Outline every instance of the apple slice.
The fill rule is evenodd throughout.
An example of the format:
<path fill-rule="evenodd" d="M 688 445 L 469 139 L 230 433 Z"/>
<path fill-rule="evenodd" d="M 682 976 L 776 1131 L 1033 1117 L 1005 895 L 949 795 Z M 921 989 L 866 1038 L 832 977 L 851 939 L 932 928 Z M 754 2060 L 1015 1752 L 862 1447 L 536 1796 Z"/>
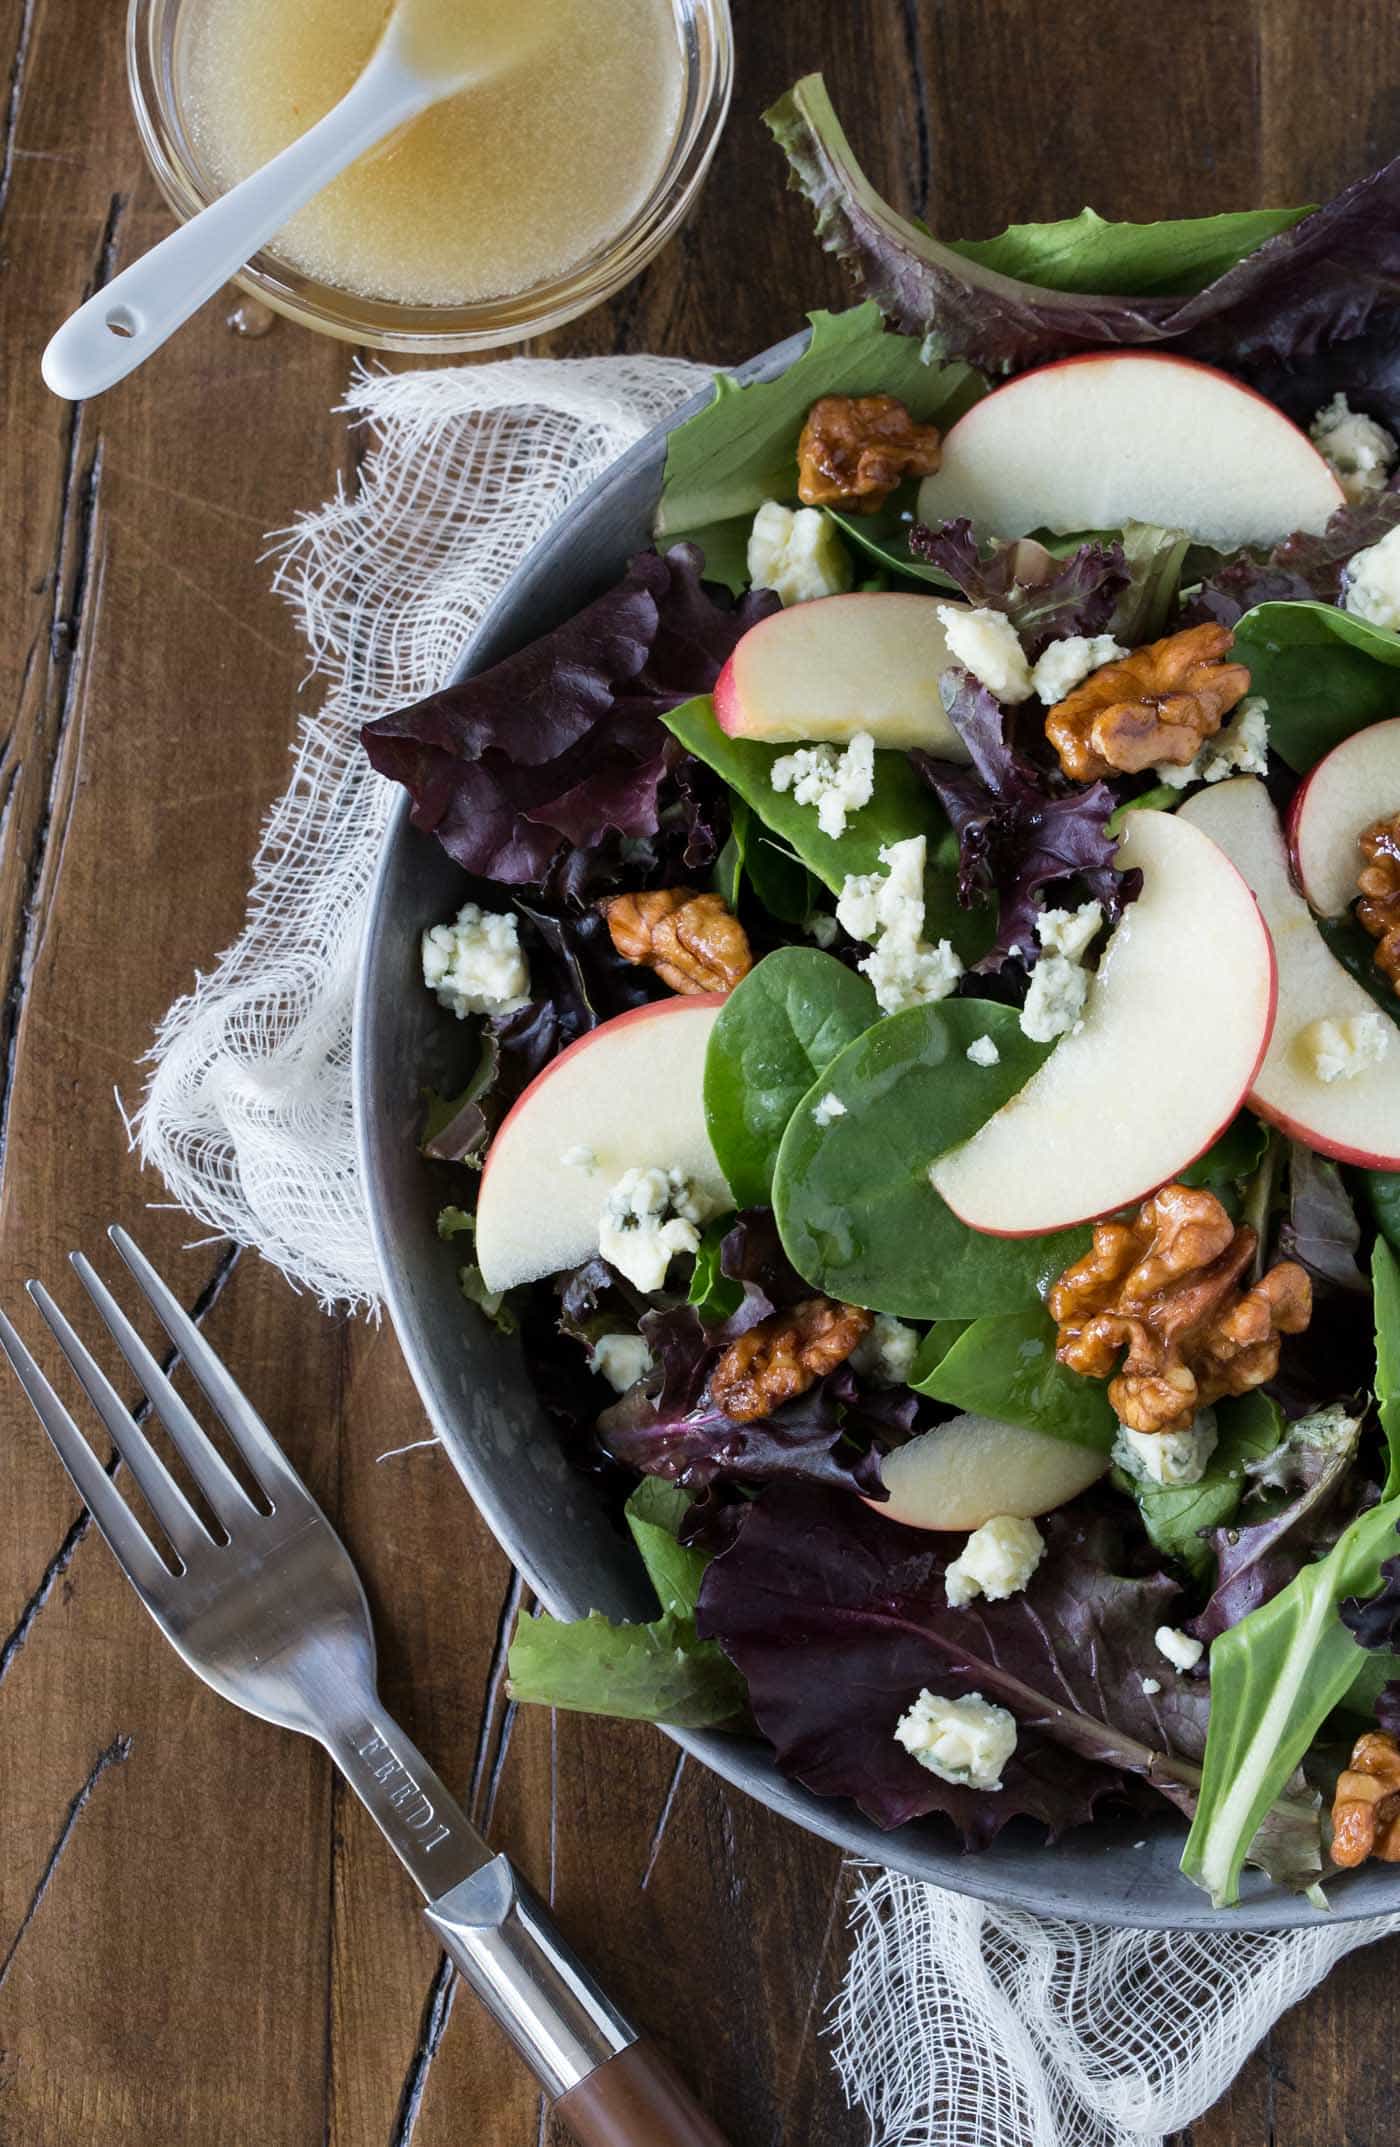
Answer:
<path fill-rule="evenodd" d="M 1041 528 L 1056 532 L 1119 528 L 1131 520 L 1181 530 L 1225 548 L 1274 542 L 1295 530 L 1320 531 L 1344 499 L 1338 479 L 1307 437 L 1267 400 L 1211 367 L 1184 358 L 1147 353 L 1078 356 L 1025 373 L 974 405 L 945 435 L 940 469 L 921 483 L 917 514 L 926 524 L 966 515 L 982 536 L 1016 537 Z"/>
<path fill-rule="evenodd" d="M 1296 875 L 1309 904 L 1320 916 L 1342 916 L 1357 896 L 1357 874 L 1362 861 L 1358 848 L 1359 835 L 1377 820 L 1400 810 L 1400 717 L 1375 724 L 1348 737 L 1317 763 L 1296 792 L 1289 814 L 1288 831 Z"/>
<path fill-rule="evenodd" d="M 1267 1045 L 1274 1010 L 1275 972 L 1269 937 L 1248 886 L 1222 850 L 1174 814 L 1133 812 L 1115 858 L 1119 868 L 1142 868 L 1143 892 L 1124 912 L 1089 987 L 1083 1018 L 1025 1085 L 966 1142 L 935 1162 L 929 1173 L 935 1189 L 965 1223 L 987 1234 L 1016 1237 L 1048 1232 L 1138 1201 L 1199 1156 L 1228 1124 L 1251 1086 Z"/>
<path fill-rule="evenodd" d="M 1376 1017 L 1391 1027 L 1373 999 L 1332 954 L 1289 875 L 1287 851 L 1275 810 L 1261 781 L 1241 776 L 1197 793 L 1177 814 L 1208 835 L 1233 862 L 1253 890 L 1272 936 L 1278 963 L 1278 1014 L 1269 1049 L 1247 1100 L 1259 1115 L 1316 1151 L 1348 1163 L 1390 1171 L 1400 1170 L 1400 1040 L 1388 1034 L 1385 1055 L 1353 1077 L 1324 1082 L 1313 1069 L 1303 1036 L 1315 1021 Z M 1209 1039 L 1212 1031 L 1204 1024 L 1198 1033 Z"/>
<path fill-rule="evenodd" d="M 939 676 L 954 663 L 938 614 L 941 599 L 911 594 L 866 592 L 835 596 L 790 607 L 763 620 L 741 637 L 717 681 L 713 698 L 717 722 L 728 735 L 765 743 L 827 742 L 844 745 L 856 732 L 867 731 L 880 749 L 922 747 L 943 758 L 966 762 L 970 756 L 942 707 Z"/>
<path fill-rule="evenodd" d="M 476 1226 L 476 1257 L 488 1291 L 501 1291 L 579 1264 L 598 1252 L 600 1212 L 609 1191 L 629 1168 L 678 1167 L 692 1178 L 700 1195 L 717 1212 L 733 1203 L 708 1137 L 703 1104 L 703 1074 L 707 1046 L 723 995 L 672 997 L 619 1015 L 580 1038 L 537 1076 L 505 1117 L 490 1147 L 481 1179 Z M 563 1161 L 580 1149 L 593 1158 L 590 1168 Z"/>
<path fill-rule="evenodd" d="M 904 1525 L 931 1530 L 973 1530 L 1000 1514 L 1035 1519 L 1077 1496 L 1108 1470 L 1109 1458 L 1101 1452 L 996 1419 L 965 1413 L 918 1435 L 883 1458 L 882 1475 L 891 1495 L 887 1501 L 868 1501 L 876 1511 Z"/>

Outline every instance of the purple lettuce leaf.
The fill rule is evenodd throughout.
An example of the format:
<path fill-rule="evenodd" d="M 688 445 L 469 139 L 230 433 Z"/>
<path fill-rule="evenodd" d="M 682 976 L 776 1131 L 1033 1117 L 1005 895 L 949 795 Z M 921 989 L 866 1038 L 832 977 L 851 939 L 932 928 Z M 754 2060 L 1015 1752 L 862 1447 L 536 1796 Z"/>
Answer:
<path fill-rule="evenodd" d="M 829 1377 L 764 1419 L 739 1424 L 708 1398 L 708 1383 L 721 1350 L 733 1335 L 726 1326 L 707 1327 L 689 1305 L 650 1313 L 640 1323 L 656 1367 L 650 1378 L 601 1414 L 597 1428 L 600 1445 L 616 1461 L 643 1474 L 656 1475 L 696 1492 L 715 1482 L 750 1485 L 787 1477 L 884 1498 L 878 1449 L 860 1450 L 851 1440 L 840 1390 Z M 740 1332 L 753 1323 L 751 1298 L 735 1316 Z"/>
<path fill-rule="evenodd" d="M 667 554 L 640 553 L 622 582 L 564 624 L 487 671 L 364 727 L 362 742 L 374 768 L 409 788 L 414 825 L 433 834 L 466 870 L 508 885 L 544 887 L 563 845 L 582 852 L 619 838 L 655 837 L 662 821 L 658 792 L 674 760 L 670 739 L 659 719 L 663 713 L 713 686 L 734 644 L 751 623 L 777 606 L 769 592 L 759 592 L 730 609 L 715 603 L 702 584 L 703 557 L 695 546 L 679 545 Z"/>
<path fill-rule="evenodd" d="M 1131 579 L 1122 544 L 1087 542 L 1065 558 L 1058 558 L 1033 539 L 995 540 L 983 557 L 970 520 L 958 517 L 935 528 L 916 522 L 908 533 L 910 553 L 946 573 L 970 604 L 1000 611 L 1012 621 L 1031 661 L 1035 661 L 1051 642 L 1077 635 L 1092 636 L 1105 632 Z"/>
<path fill-rule="evenodd" d="M 1322 1289 L 1363 1295 L 1369 1303 L 1372 1288 L 1357 1263 L 1361 1242 L 1361 1226 L 1337 1165 L 1299 1142 L 1289 1143 L 1289 1204 L 1278 1234 L 1279 1255 L 1299 1262 Z"/>
<path fill-rule="evenodd" d="M 1275 601 L 1340 601 L 1345 569 L 1356 553 L 1374 544 L 1400 524 L 1400 487 L 1393 483 L 1373 498 L 1337 509 L 1321 534 L 1295 532 L 1266 555 L 1247 548 L 1229 556 L 1192 595 L 1181 615 L 1182 626 L 1212 621 L 1232 627 L 1257 604 Z"/>
<path fill-rule="evenodd" d="M 1098 1799 L 1140 1776 L 1179 1803 L 1190 1804 L 1206 1733 L 1209 1689 L 1202 1680 L 1163 1675 L 1154 1631 L 1173 1619 L 1177 1585 L 1160 1572 L 1129 1580 L 1113 1573 L 1117 1545 L 1111 1527 L 1095 1511 L 1054 1514 L 1042 1524 L 1048 1551 L 1026 1591 L 1005 1600 L 949 1609 L 944 1576 L 963 1540 L 907 1529 L 855 1501 L 807 1485 L 767 1489 L 746 1511 L 734 1544 L 711 1563 L 702 1586 L 697 1622 L 703 1635 L 717 1640 L 748 1681 L 753 1713 L 784 1771 L 819 1794 L 850 1797 L 879 1825 L 890 1828 L 935 1811 L 952 1818 L 969 1846 L 984 1846 L 1014 1815 L 1029 1814 L 1054 1835 L 1089 1818 Z M 950 1785 L 920 1766 L 893 1738 L 895 1723 L 925 1686 L 941 1694 L 979 1693 L 1017 1715 L 1019 1744 L 995 1794 Z"/>
<path fill-rule="evenodd" d="M 1374 1710 L 1377 1727 L 1394 1736 L 1400 1736 L 1400 1680 L 1391 1680 L 1384 1685 L 1377 1697 Z"/>
<path fill-rule="evenodd" d="M 1036 928 L 1042 888 L 1073 875 L 1082 880 L 1091 898 L 1101 901 L 1106 921 L 1113 921 L 1141 889 L 1141 873 L 1114 870 L 1115 842 L 1106 825 L 1118 802 L 1107 782 L 1071 787 L 1037 766 L 1007 741 L 1005 712 L 992 694 L 966 671 L 956 667 L 943 674 L 941 688 L 947 713 L 973 755 L 970 770 L 915 749 L 911 760 L 939 799 L 959 839 L 958 896 L 964 908 L 993 895 L 998 899 L 998 930 L 992 947 L 976 966 L 977 973 L 994 974 L 1012 957 L 1032 965 L 1038 954 Z"/>
<path fill-rule="evenodd" d="M 1339 1494 L 1352 1469 L 1356 1451 L 1356 1432 L 1313 1441 L 1294 1430 L 1280 1447 L 1247 1469 L 1255 1492 L 1288 1489 L 1296 1494 L 1270 1517 L 1246 1526 L 1234 1524 L 1213 1531 L 1208 1541 L 1216 1559 L 1217 1583 L 1202 1612 L 1187 1626 L 1189 1631 L 1207 1644 L 1277 1595 L 1335 1536 Z"/>
<path fill-rule="evenodd" d="M 1253 370 L 1295 363 L 1378 329 L 1394 313 L 1400 286 L 1400 158 L 1361 180 L 1224 271 L 1198 293 L 1182 296 L 1117 296 L 1054 291 L 999 274 L 961 254 L 897 215 L 873 190 L 852 153 L 819 76 L 808 76 L 765 116 L 792 167 L 792 183 L 809 197 L 821 242 L 843 261 L 862 293 L 876 301 L 892 327 L 924 339 L 929 359 L 961 358 L 992 374 L 1005 374 L 1080 350 L 1167 345 L 1249 377 Z"/>
<path fill-rule="evenodd" d="M 1382 1587 L 1369 1598 L 1354 1597 L 1343 1600 L 1339 1607 L 1339 1616 L 1361 1646 L 1368 1650 L 1383 1650 L 1393 1653 L 1400 1649 L 1400 1553 L 1381 1563 Z"/>

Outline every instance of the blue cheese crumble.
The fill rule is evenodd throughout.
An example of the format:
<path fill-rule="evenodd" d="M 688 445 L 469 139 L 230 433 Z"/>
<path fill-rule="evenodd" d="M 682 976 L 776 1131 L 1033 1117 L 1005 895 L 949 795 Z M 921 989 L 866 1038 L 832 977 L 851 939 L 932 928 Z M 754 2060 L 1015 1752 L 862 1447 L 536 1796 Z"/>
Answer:
<path fill-rule="evenodd" d="M 857 732 L 843 752 L 825 744 L 800 748 L 775 760 L 770 771 L 771 786 L 779 794 L 790 791 L 797 805 L 816 806 L 819 829 L 832 840 L 839 840 L 846 831 L 848 816 L 871 802 L 874 784 L 874 741 L 871 733 Z"/>
<path fill-rule="evenodd" d="M 923 940 L 926 842 L 922 834 L 882 848 L 880 854 L 885 873 L 847 876 L 836 908 L 838 922 L 850 936 L 871 946 L 872 952 L 857 965 L 871 981 L 880 1009 L 887 1014 L 943 999 L 953 992 L 964 971 L 961 961 L 946 938 L 933 947 Z"/>
<path fill-rule="evenodd" d="M 970 1063 L 987 1069 L 1000 1063 L 1000 1051 L 993 1038 L 988 1034 L 983 1034 L 972 1041 L 967 1047 L 965 1055 Z"/>
<path fill-rule="evenodd" d="M 1310 437 L 1335 474 L 1349 503 L 1354 504 L 1370 499 L 1384 490 L 1397 458 L 1397 441 L 1385 427 L 1363 413 L 1351 411 L 1346 395 L 1340 392 L 1315 413 L 1309 428 Z"/>
<path fill-rule="evenodd" d="M 524 1006 L 529 1000 L 529 970 L 518 940 L 518 921 L 514 913 L 491 913 L 468 901 L 453 921 L 429 927 L 422 936 L 422 963 L 424 982 L 442 1004 L 458 1016 L 507 1014 Z"/>
<path fill-rule="evenodd" d="M 921 1339 L 919 1330 L 887 1314 L 877 1313 L 870 1330 L 862 1337 L 849 1359 L 852 1368 L 861 1376 L 880 1386 L 890 1387 L 908 1384 Z"/>
<path fill-rule="evenodd" d="M 1391 530 L 1376 544 L 1357 553 L 1350 562 L 1345 573 L 1341 608 L 1383 629 L 1400 630 L 1400 526 Z"/>
<path fill-rule="evenodd" d="M 897 1723 L 893 1736 L 919 1764 L 948 1783 L 992 1792 L 1002 1788 L 1002 1771 L 1016 1749 L 1017 1731 L 1013 1715 L 974 1692 L 957 1699 L 936 1695 L 925 1688 Z"/>
<path fill-rule="evenodd" d="M 1032 668 L 1031 679 L 1035 694 L 1048 709 L 1067 697 L 1094 672 L 1110 662 L 1123 658 L 1130 652 L 1106 634 L 1090 637 L 1074 635 L 1050 643 Z"/>
<path fill-rule="evenodd" d="M 1033 690 L 1031 669 L 1014 627 L 1005 613 L 989 608 L 939 604 L 938 615 L 950 655 L 1004 704 L 1013 705 L 1031 698 Z"/>
<path fill-rule="evenodd" d="M 1268 741 L 1268 703 L 1262 696 L 1249 696 L 1242 701 L 1234 715 L 1214 736 L 1206 739 L 1193 759 L 1185 765 L 1159 764 L 1153 771 L 1159 781 L 1174 789 L 1183 789 L 1199 780 L 1210 784 L 1238 774 L 1264 775 L 1267 771 Z"/>
<path fill-rule="evenodd" d="M 692 1181 L 681 1170 L 654 1168 L 632 1168 L 611 1188 L 599 1221 L 599 1253 L 644 1294 L 662 1289 L 672 1258 L 699 1251 L 700 1227 L 707 1218 L 698 1201 Z"/>
<path fill-rule="evenodd" d="M 961 1554 L 945 1570 L 945 1588 L 949 1607 L 960 1608 L 980 1595 L 989 1600 L 1003 1600 L 1025 1588 L 1044 1555 L 1045 1542 L 1033 1520 L 1011 1516 L 996 1516 L 971 1533 Z"/>
<path fill-rule="evenodd" d="M 1043 950 L 1031 976 L 1027 997 L 1019 1017 L 1021 1030 L 1033 1041 L 1047 1043 L 1072 1030 L 1082 1017 L 1090 980 L 1082 959 L 1103 923 L 1102 905 L 1094 900 L 1074 910 L 1046 909 L 1037 920 L 1037 935 Z"/>
<path fill-rule="evenodd" d="M 605 1334 L 594 1343 L 591 1354 L 592 1366 L 618 1394 L 626 1393 L 649 1373 L 653 1362 L 647 1343 L 640 1335 Z"/>
<path fill-rule="evenodd" d="M 784 607 L 848 591 L 855 580 L 852 563 L 836 527 L 827 515 L 815 508 L 790 509 L 775 501 L 766 501 L 756 512 L 747 545 L 747 570 L 752 585 L 774 591 Z"/>
<path fill-rule="evenodd" d="M 834 1092 L 827 1091 L 812 1109 L 812 1117 L 817 1126 L 825 1128 L 838 1118 L 847 1115 L 847 1107 Z"/>
<path fill-rule="evenodd" d="M 1161 1654 L 1179 1671 L 1188 1672 L 1200 1661 L 1204 1652 L 1203 1643 L 1178 1628 L 1162 1625 L 1154 1633 L 1154 1643 Z"/>
<path fill-rule="evenodd" d="M 1340 1018 L 1322 1017 L 1303 1027 L 1296 1040 L 1296 1050 L 1314 1076 L 1325 1084 L 1354 1079 L 1383 1060 L 1389 1047 L 1390 1024 L 1380 1010 Z"/>
<path fill-rule="evenodd" d="M 1172 1488 L 1190 1487 L 1201 1480 L 1218 1443 L 1218 1428 L 1214 1410 L 1206 1408 L 1199 1411 L 1189 1429 L 1154 1433 L 1137 1431 L 1120 1424 L 1111 1459 L 1115 1465 L 1136 1481 Z"/>

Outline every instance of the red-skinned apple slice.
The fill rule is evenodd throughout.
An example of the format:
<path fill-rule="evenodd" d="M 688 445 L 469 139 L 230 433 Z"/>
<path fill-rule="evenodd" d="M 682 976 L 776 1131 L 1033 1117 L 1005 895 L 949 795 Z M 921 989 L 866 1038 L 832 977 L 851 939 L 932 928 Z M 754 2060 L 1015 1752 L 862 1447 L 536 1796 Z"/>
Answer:
<path fill-rule="evenodd" d="M 1357 896 L 1357 875 L 1362 863 L 1357 839 L 1371 824 L 1400 810 L 1400 717 L 1377 723 L 1348 737 L 1317 763 L 1295 793 L 1288 820 L 1288 834 L 1297 879 L 1311 908 L 1321 916 L 1342 916 Z"/>
<path fill-rule="evenodd" d="M 1016 537 L 1041 528 L 1057 532 L 1120 528 L 1132 520 L 1181 530 L 1225 548 L 1276 541 L 1295 530 L 1320 531 L 1345 498 L 1334 474 L 1305 434 L 1264 398 L 1213 368 L 1174 356 L 1139 352 L 1074 357 L 1027 372 L 974 405 L 945 435 L 940 469 L 921 484 L 917 513 L 926 524 L 966 515 L 982 536 Z"/>
<path fill-rule="evenodd" d="M 609 1190 L 629 1168 L 678 1167 L 692 1178 L 702 1199 L 718 1211 L 733 1204 L 706 1130 L 702 1086 L 706 1048 L 723 995 L 695 995 L 664 1000 L 619 1015 L 581 1037 L 538 1075 L 506 1115 L 490 1147 L 481 1180 L 475 1235 L 476 1256 L 487 1290 L 501 1291 L 579 1264 L 597 1251 L 600 1213 Z M 579 1149 L 591 1152 L 593 1167 L 581 1168 L 562 1159 Z"/>
<path fill-rule="evenodd" d="M 1383 1056 L 1351 1078 L 1321 1081 L 1301 1040 L 1314 1021 L 1368 1018 L 1392 1026 L 1375 1001 L 1330 952 L 1308 907 L 1291 880 L 1283 834 L 1267 791 L 1256 777 L 1239 777 L 1199 792 L 1177 815 L 1206 833 L 1235 864 L 1253 890 L 1274 942 L 1279 970 L 1278 1012 L 1270 1047 L 1249 1095 L 1250 1108 L 1311 1148 L 1347 1163 L 1389 1171 L 1400 1170 L 1400 1043 L 1388 1032 Z"/>
<path fill-rule="evenodd" d="M 966 1413 L 918 1435 L 882 1458 L 882 1475 L 891 1495 L 887 1501 L 869 1501 L 876 1511 L 904 1525 L 936 1531 L 972 1530 L 1001 1515 L 1035 1519 L 1077 1496 L 1105 1472 L 1110 1462 L 1103 1453 L 1000 1420 Z"/>
<path fill-rule="evenodd" d="M 1115 862 L 1144 872 L 1143 892 L 1122 914 L 1090 986 L 1082 1019 L 1020 1091 L 970 1139 L 931 1166 L 931 1183 L 963 1221 L 983 1233 L 1015 1237 L 1055 1230 L 1138 1201 L 1201 1155 L 1236 1114 L 1264 1057 L 1274 1013 L 1275 967 L 1268 934 L 1249 887 L 1221 849 L 1177 816 L 1144 809 L 1131 814 Z"/>
<path fill-rule="evenodd" d="M 940 599 L 911 594 L 867 592 L 825 598 L 790 607 L 753 626 L 738 642 L 713 692 L 716 721 L 728 735 L 761 743 L 827 742 L 844 746 L 856 732 L 868 732 L 880 749 L 921 747 L 943 758 L 966 762 L 969 753 L 944 711 L 939 689 L 940 674 L 954 663 L 938 615 Z"/>

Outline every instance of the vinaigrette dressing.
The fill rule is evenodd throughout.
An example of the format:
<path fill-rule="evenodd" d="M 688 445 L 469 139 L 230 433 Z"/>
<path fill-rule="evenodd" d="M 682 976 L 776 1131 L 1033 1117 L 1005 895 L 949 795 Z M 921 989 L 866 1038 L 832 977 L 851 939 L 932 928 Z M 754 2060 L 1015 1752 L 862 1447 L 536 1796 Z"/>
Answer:
<path fill-rule="evenodd" d="M 514 294 L 572 269 L 615 236 L 642 205 L 657 180 L 679 123 L 683 81 L 682 58 L 671 0 L 550 0 L 543 11 L 521 7 L 522 34 L 511 41 L 509 0 L 414 0 L 414 36 L 450 50 L 461 17 L 477 6 L 493 58 L 515 43 L 499 70 L 427 113 L 347 171 L 294 218 L 269 250 L 302 272 L 346 291 L 407 304 L 450 306 Z M 210 178 L 225 189 L 298 137 L 350 87 L 370 56 L 389 13 L 384 0 L 203 0 L 188 16 L 183 98 L 195 149 Z"/>

